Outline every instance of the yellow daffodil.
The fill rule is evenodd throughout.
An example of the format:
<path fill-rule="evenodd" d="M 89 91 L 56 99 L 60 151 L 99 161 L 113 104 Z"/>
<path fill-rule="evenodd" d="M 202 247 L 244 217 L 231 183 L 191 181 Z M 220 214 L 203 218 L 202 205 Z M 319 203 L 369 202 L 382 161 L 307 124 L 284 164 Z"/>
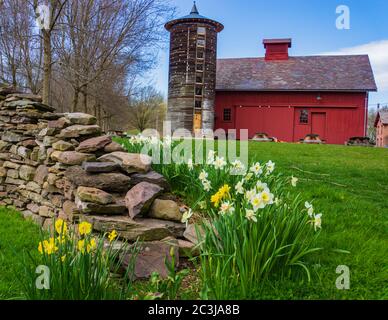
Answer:
<path fill-rule="evenodd" d="M 118 235 L 116 231 L 117 230 L 112 230 L 108 235 L 109 242 L 110 242 L 114 241 L 117 237 Z"/>
<path fill-rule="evenodd" d="M 218 192 L 217 193 L 211 196 L 211 203 L 213 203 L 215 207 L 218 207 L 220 200 L 220 196 Z"/>
<path fill-rule="evenodd" d="M 64 255 L 61 257 L 61 261 L 64 262 L 65 262 L 66 259 L 66 255 Z"/>
<path fill-rule="evenodd" d="M 58 251 L 58 248 L 55 243 L 55 239 L 53 238 L 48 239 L 50 240 L 44 240 L 44 241 L 39 243 L 38 247 L 38 251 L 42 254 L 46 253 L 46 254 L 50 255 Z"/>
<path fill-rule="evenodd" d="M 62 219 L 59 219 L 55 221 L 55 229 L 58 234 L 66 234 L 68 229 L 67 226 L 66 222 Z"/>
<path fill-rule="evenodd" d="M 83 253 L 84 253 L 85 249 L 85 241 L 86 240 L 82 239 L 80 241 L 79 239 L 77 246 L 79 251 Z"/>
<path fill-rule="evenodd" d="M 90 253 L 90 252 L 95 250 L 97 246 L 97 244 L 95 238 L 92 238 L 88 244 L 87 245 L 87 252 Z"/>
<path fill-rule="evenodd" d="M 80 235 L 87 235 L 91 233 L 92 229 L 92 225 L 89 223 L 84 221 L 80 223 L 78 229 L 79 227 L 79 231 Z"/>

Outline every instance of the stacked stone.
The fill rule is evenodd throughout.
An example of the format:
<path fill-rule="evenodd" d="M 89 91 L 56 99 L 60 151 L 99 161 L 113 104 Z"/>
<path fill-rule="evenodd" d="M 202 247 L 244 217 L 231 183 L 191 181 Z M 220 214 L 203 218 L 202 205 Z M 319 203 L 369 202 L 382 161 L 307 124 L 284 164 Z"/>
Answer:
<path fill-rule="evenodd" d="M 26 218 L 30 218 L 44 228 L 50 228 L 54 217 L 59 217 L 71 223 L 77 223 L 81 218 L 91 223 L 96 232 L 109 232 L 115 229 L 124 240 L 134 241 L 139 238 L 150 246 L 158 249 L 146 254 L 141 268 L 137 270 L 137 276 L 141 277 L 148 276 L 155 268 L 149 265 L 148 261 L 158 261 L 159 265 L 158 270 L 163 273 L 164 259 L 172 243 L 184 255 L 190 254 L 193 243 L 182 239 L 185 238 L 195 242 L 195 229 L 186 227 L 181 222 L 182 214 L 180 206 L 174 201 L 168 198 L 165 193 L 170 188 L 163 176 L 151 170 L 151 158 L 145 155 L 127 153 L 109 136 L 102 134 L 94 116 L 82 113 L 55 113 L 52 107 L 42 104 L 40 96 L 17 93 L 13 88 L 0 88 L 0 205 L 12 205 L 21 211 Z"/>

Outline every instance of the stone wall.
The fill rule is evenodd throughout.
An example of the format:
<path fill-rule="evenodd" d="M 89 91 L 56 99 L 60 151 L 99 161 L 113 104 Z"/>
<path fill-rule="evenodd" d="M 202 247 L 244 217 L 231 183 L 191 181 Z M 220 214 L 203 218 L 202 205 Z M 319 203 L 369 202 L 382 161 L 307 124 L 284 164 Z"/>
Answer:
<path fill-rule="evenodd" d="M 183 240 L 186 225 L 181 223 L 182 211 L 178 203 L 165 193 L 168 189 L 168 184 L 164 177 L 151 170 L 151 158 L 145 155 L 128 153 L 109 136 L 102 134 L 94 116 L 81 113 L 56 113 L 53 107 L 42 104 L 40 96 L 18 93 L 11 88 L 0 88 L 0 205 L 13 206 L 22 212 L 25 218 L 29 218 L 44 228 L 48 228 L 52 225 L 54 216 L 75 224 L 81 219 L 91 222 L 96 232 L 109 232 L 115 228 L 122 239 L 133 241 L 139 238 L 144 241 L 159 241 L 167 237 L 175 243 L 185 249 L 193 245 Z M 157 252 L 165 251 L 160 243 L 152 243 L 158 247 Z"/>

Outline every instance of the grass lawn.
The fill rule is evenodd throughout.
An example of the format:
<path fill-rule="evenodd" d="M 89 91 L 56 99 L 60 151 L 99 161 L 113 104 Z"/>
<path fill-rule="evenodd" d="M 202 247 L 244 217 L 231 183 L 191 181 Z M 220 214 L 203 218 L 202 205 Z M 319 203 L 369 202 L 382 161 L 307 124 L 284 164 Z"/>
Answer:
<path fill-rule="evenodd" d="M 14 210 L 2 207 L 0 207 L 0 300 L 7 299 L 18 299 L 23 298 L 20 289 L 20 285 L 18 280 L 24 273 L 22 264 L 23 258 L 21 253 L 25 250 L 32 252 L 37 251 L 37 244 L 39 243 L 40 233 L 39 227 L 35 225 L 30 221 L 25 220 L 20 213 Z"/>
<path fill-rule="evenodd" d="M 276 164 L 276 170 L 299 178 L 297 189 L 305 200 L 312 200 L 316 211 L 323 212 L 323 223 L 318 245 L 322 250 L 314 256 L 316 262 L 311 283 L 297 283 L 287 282 L 267 284 L 262 292 L 257 294 L 257 299 L 388 299 L 388 150 L 382 149 L 323 145 L 271 144 L 251 142 L 250 147 L 250 158 L 260 161 L 273 160 Z M 20 273 L 19 256 L 23 249 L 36 250 L 39 236 L 38 228 L 10 210 L 0 208 L 0 299 L 16 297 L 20 296 L 15 276 Z M 338 265 L 347 265 L 350 269 L 350 290 L 338 290 L 335 285 L 336 278 L 340 275 L 335 272 Z M 189 289 L 182 297 L 197 297 L 198 288 L 188 285 Z M 190 283 L 199 283 L 195 279 Z"/>

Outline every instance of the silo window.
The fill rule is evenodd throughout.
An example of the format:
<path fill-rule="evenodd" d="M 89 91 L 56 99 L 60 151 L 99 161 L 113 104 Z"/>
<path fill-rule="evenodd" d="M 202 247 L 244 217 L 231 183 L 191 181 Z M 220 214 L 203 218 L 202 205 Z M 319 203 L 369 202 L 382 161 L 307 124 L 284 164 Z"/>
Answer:
<path fill-rule="evenodd" d="M 196 65 L 197 71 L 203 71 L 203 64 L 202 63 L 199 63 Z"/>
<path fill-rule="evenodd" d="M 198 35 L 206 35 L 206 28 L 204 27 L 198 27 L 197 31 Z"/>
<path fill-rule="evenodd" d="M 226 121 L 231 121 L 231 109 L 229 108 L 227 108 L 223 110 L 223 120 Z"/>
<path fill-rule="evenodd" d="M 198 51 L 197 52 L 197 59 L 203 59 L 204 57 L 204 52 L 200 50 Z"/>
<path fill-rule="evenodd" d="M 200 100 L 196 100 L 195 103 L 195 109 L 201 109 L 202 107 L 202 101 Z"/>
<path fill-rule="evenodd" d="M 197 74 L 196 77 L 196 83 L 201 83 L 202 85 L 203 81 L 203 75 L 201 74 Z"/>
<path fill-rule="evenodd" d="M 205 47 L 205 40 L 201 39 L 198 39 L 197 42 L 197 46 L 200 47 Z"/>
<path fill-rule="evenodd" d="M 202 87 L 196 87 L 195 92 L 196 95 L 198 96 L 202 96 Z"/>

